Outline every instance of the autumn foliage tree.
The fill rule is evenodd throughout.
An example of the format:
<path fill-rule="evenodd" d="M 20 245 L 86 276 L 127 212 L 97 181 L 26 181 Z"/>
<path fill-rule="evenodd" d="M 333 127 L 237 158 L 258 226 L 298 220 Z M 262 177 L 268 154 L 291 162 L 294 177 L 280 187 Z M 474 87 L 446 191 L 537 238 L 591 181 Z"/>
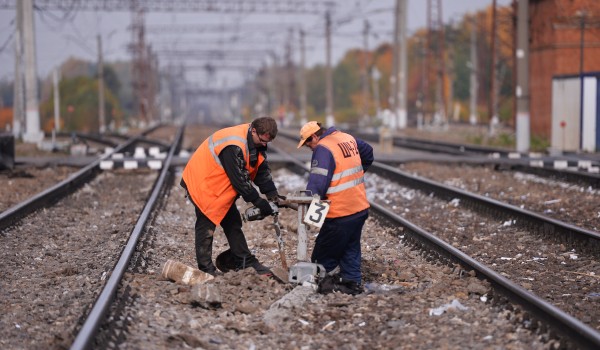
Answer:
<path fill-rule="evenodd" d="M 98 115 L 98 84 L 97 80 L 86 76 L 79 76 L 72 78 L 62 80 L 59 85 L 60 97 L 60 103 L 59 112 L 62 131 L 97 132 L 99 128 Z M 105 88 L 105 110 L 107 123 L 114 123 L 117 127 L 122 122 L 123 115 L 117 99 L 108 88 Z M 54 99 L 49 99 L 40 106 L 43 130 L 49 133 L 54 127 Z"/>
<path fill-rule="evenodd" d="M 444 85 L 446 110 L 449 114 L 454 104 L 460 106 L 460 120 L 467 120 L 470 95 L 470 77 L 471 69 L 475 69 L 478 82 L 478 111 L 484 121 L 488 118 L 487 107 L 490 98 L 492 10 L 490 6 L 484 10 L 471 14 L 466 14 L 457 22 L 444 25 Z M 427 59 L 427 44 L 431 49 L 440 43 L 431 42 L 426 29 L 421 29 L 414 32 L 407 40 L 408 49 L 407 76 L 407 105 L 409 120 L 414 122 L 416 114 L 431 107 L 435 98 L 435 91 L 441 63 L 439 57 Z M 348 51 L 333 69 L 334 110 L 337 120 L 353 123 L 358 122 L 363 110 L 363 103 L 361 80 L 361 70 L 364 51 L 360 49 L 353 49 Z M 513 64 L 514 10 L 510 7 L 498 7 L 497 13 L 496 72 L 497 79 L 496 84 L 500 119 L 510 123 L 512 115 L 513 97 Z M 393 69 L 393 46 L 389 43 L 384 43 L 367 53 L 368 102 L 368 115 L 376 115 L 375 106 L 379 105 L 383 109 L 390 109 L 391 93 L 391 77 Z M 308 103 L 317 115 L 325 113 L 326 94 L 325 87 L 325 66 L 319 65 L 307 70 Z M 471 30 L 476 30 L 478 63 L 474 68 L 470 62 L 470 50 Z M 378 85 L 379 101 L 374 101 L 373 83 Z M 380 80 L 373 81 L 372 72 L 375 68 L 380 74 Z M 473 16 L 477 25 L 473 27 Z"/>

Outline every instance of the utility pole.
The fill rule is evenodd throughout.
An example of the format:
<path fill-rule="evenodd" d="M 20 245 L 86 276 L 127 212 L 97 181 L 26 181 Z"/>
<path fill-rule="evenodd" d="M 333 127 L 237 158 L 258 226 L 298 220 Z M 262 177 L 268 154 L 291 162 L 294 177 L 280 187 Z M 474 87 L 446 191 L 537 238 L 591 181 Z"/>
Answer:
<path fill-rule="evenodd" d="M 417 129 L 422 130 L 424 125 L 425 117 L 427 111 L 426 108 L 426 104 L 428 84 L 427 83 L 428 77 L 427 72 L 427 68 L 426 64 L 428 63 L 427 56 L 427 47 L 428 39 L 427 38 L 419 40 L 420 46 L 418 56 L 419 54 L 419 61 L 421 62 L 420 69 L 420 73 L 421 77 L 420 82 L 420 90 L 418 95 L 417 104 L 418 109 L 417 120 Z"/>
<path fill-rule="evenodd" d="M 134 94 L 137 98 L 139 118 L 137 122 L 144 128 L 152 122 L 152 110 L 149 93 L 149 82 L 150 76 L 148 50 L 145 39 L 145 16 L 144 11 L 139 6 L 132 9 L 132 25 L 133 43 L 131 47 L 132 53 L 132 82 Z M 134 5 L 138 4 L 134 2 Z"/>
<path fill-rule="evenodd" d="M 432 114 L 434 104 L 431 98 L 430 87 L 431 76 L 430 71 L 432 64 L 432 50 L 431 50 L 433 38 L 432 21 L 432 0 L 427 0 L 427 31 L 423 50 L 424 58 L 424 64 L 422 73 L 424 77 L 422 86 L 423 92 L 422 100 L 423 120 L 423 125 L 430 124 L 432 118 Z"/>
<path fill-rule="evenodd" d="M 59 69 L 55 68 L 53 72 L 53 81 L 54 115 L 54 133 L 60 132 L 60 97 L 59 84 L 60 74 Z"/>
<path fill-rule="evenodd" d="M 98 57 L 98 103 L 99 125 L 99 133 L 104 134 L 106 130 L 105 109 L 104 83 L 104 82 L 102 44 L 102 42 L 100 34 L 97 35 Z"/>
<path fill-rule="evenodd" d="M 495 127 L 498 122 L 498 117 L 496 111 L 496 96 L 495 92 L 496 86 L 496 40 L 497 38 L 496 33 L 497 29 L 496 18 L 496 12 L 497 8 L 496 4 L 496 0 L 493 0 L 492 9 L 492 17 L 491 40 L 491 52 L 490 75 L 490 84 L 488 104 L 489 126 L 489 134 L 491 135 L 495 134 Z"/>
<path fill-rule="evenodd" d="M 445 79 L 446 81 L 444 33 L 441 0 L 428 0 L 427 13 L 427 20 L 428 26 L 426 52 L 426 71 L 427 79 L 425 79 L 424 89 L 425 91 L 424 102 L 427 102 L 430 91 L 430 85 L 429 81 L 431 77 L 429 71 L 435 71 L 435 99 L 432 99 L 430 112 L 433 114 L 431 125 L 446 127 L 447 121 L 446 96 Z"/>
<path fill-rule="evenodd" d="M 587 12 L 584 10 L 580 10 L 575 14 L 579 17 L 580 39 L 580 52 L 579 69 L 580 91 L 580 109 L 579 118 L 583 118 L 584 110 L 584 58 L 585 36 L 585 29 Z M 580 139 L 580 149 L 582 146 L 582 142 Z"/>
<path fill-rule="evenodd" d="M 446 96 L 446 85 L 445 38 L 443 20 L 441 0 L 437 0 L 435 3 L 435 8 L 434 12 L 438 15 L 435 21 L 437 30 L 437 53 L 436 58 L 438 62 L 436 90 L 436 100 L 437 108 L 435 114 L 438 117 L 433 119 L 439 126 L 446 127 L 448 121 L 447 116 L 448 116 Z"/>
<path fill-rule="evenodd" d="M 377 68 L 378 67 L 373 67 L 372 74 L 372 80 L 373 92 L 375 104 L 376 113 L 376 117 L 379 118 L 381 117 L 380 96 L 379 91 L 379 81 L 381 77 L 381 74 Z"/>
<path fill-rule="evenodd" d="M 151 79 L 150 92 L 151 105 L 153 109 L 153 114 L 155 117 L 155 122 L 161 123 L 163 120 L 161 116 L 161 106 L 159 105 L 160 101 L 157 101 L 157 97 L 159 97 L 160 78 L 159 67 L 159 62 L 157 54 L 151 50 L 151 47 L 149 47 L 148 52 L 150 64 Z"/>
<path fill-rule="evenodd" d="M 325 31 L 326 39 L 326 112 L 326 125 L 329 127 L 335 125 L 335 119 L 333 113 L 333 83 L 331 61 L 331 16 L 328 10 L 325 15 L 326 17 L 325 21 L 326 25 Z"/>
<path fill-rule="evenodd" d="M 393 96 L 395 121 L 392 122 L 391 129 L 402 129 L 406 127 L 407 121 L 406 98 L 406 73 L 407 69 L 406 30 L 406 16 L 407 0 L 396 0 L 395 24 L 394 39 L 394 47 L 393 88 L 394 94 Z"/>
<path fill-rule="evenodd" d="M 367 19 L 364 22 L 363 36 L 364 46 L 362 55 L 361 76 L 363 111 L 363 118 L 366 123 L 368 116 L 369 105 L 368 82 L 368 38 L 370 29 L 370 25 Z"/>
<path fill-rule="evenodd" d="M 54 115 L 54 126 L 52 132 L 52 144 L 53 150 L 56 146 L 56 136 L 59 130 L 60 126 L 60 120 L 59 116 L 60 110 L 59 84 L 59 72 L 57 67 L 53 71 L 53 81 Z"/>
<path fill-rule="evenodd" d="M 39 143 L 43 140 L 44 135 L 40 128 L 40 119 L 38 101 L 36 58 L 35 45 L 34 17 L 33 12 L 33 0 L 23 0 L 23 31 L 24 49 L 25 71 L 26 123 L 26 129 L 23 138 L 24 142 L 33 143 Z"/>
<path fill-rule="evenodd" d="M 285 43 L 285 65 L 283 77 L 284 77 L 283 92 L 283 100 L 284 114 L 281 121 L 283 122 L 288 114 L 292 109 L 291 94 L 292 96 L 292 50 L 291 43 L 293 36 L 293 30 L 290 28 L 288 32 L 288 39 Z"/>
<path fill-rule="evenodd" d="M 398 98 L 399 96 L 399 49 L 400 44 L 399 31 L 400 9 L 400 0 L 396 0 L 396 3 L 394 15 L 394 32 L 392 52 L 392 73 L 390 77 L 391 90 L 390 103 L 392 111 L 392 115 L 389 121 L 389 127 L 392 131 L 397 129 L 399 106 Z"/>
<path fill-rule="evenodd" d="M 16 20 L 15 43 L 15 68 L 13 102 L 13 134 L 16 139 L 21 139 L 24 119 L 24 97 L 22 63 L 23 58 L 22 49 L 23 17 L 23 2 L 20 0 L 16 0 Z"/>
<path fill-rule="evenodd" d="M 277 75 L 278 63 L 277 57 L 275 52 L 271 52 L 270 55 L 272 63 L 271 67 L 269 70 L 269 74 L 268 78 L 269 82 L 269 110 L 271 115 L 275 114 L 278 106 L 276 92 L 276 79 Z"/>
<path fill-rule="evenodd" d="M 529 151 L 530 145 L 530 121 L 529 100 L 530 96 L 529 91 L 529 16 L 528 12 L 529 0 L 518 0 L 517 31 L 517 48 L 516 52 L 517 64 L 517 68 L 516 105 L 517 112 L 516 121 L 516 132 L 517 138 L 516 147 L 518 152 L 525 152 Z"/>
<path fill-rule="evenodd" d="M 470 115 L 469 120 L 471 125 L 476 125 L 478 121 L 477 104 L 478 85 L 477 74 L 478 65 L 477 44 L 477 18 L 474 14 L 471 22 L 470 49 Z"/>
<path fill-rule="evenodd" d="M 305 33 L 303 29 L 300 29 L 299 33 L 300 45 L 300 69 L 299 73 L 300 77 L 299 81 L 300 83 L 300 125 L 304 125 L 307 121 L 306 108 L 307 102 L 307 98 L 306 94 L 307 92 L 305 70 Z"/>

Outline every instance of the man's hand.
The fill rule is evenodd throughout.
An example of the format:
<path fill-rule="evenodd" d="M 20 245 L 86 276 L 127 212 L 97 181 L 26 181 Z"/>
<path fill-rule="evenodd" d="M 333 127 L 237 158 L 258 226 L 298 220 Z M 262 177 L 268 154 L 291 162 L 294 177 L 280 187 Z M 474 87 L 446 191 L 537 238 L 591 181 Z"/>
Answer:
<path fill-rule="evenodd" d="M 273 214 L 274 212 L 273 208 L 271 206 L 268 201 L 261 197 L 258 198 L 258 199 L 253 202 L 253 205 L 259 208 L 263 216 L 268 216 Z"/>

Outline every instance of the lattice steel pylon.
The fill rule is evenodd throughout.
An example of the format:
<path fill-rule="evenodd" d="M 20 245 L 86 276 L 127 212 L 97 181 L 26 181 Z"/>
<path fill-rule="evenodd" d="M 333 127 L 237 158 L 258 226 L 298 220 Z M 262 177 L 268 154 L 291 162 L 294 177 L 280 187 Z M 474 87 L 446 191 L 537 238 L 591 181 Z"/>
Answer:
<path fill-rule="evenodd" d="M 446 87 L 445 48 L 445 40 L 444 27 L 442 17 L 442 9 L 441 0 L 428 0 L 427 15 L 427 23 L 428 27 L 427 38 L 426 53 L 427 67 L 434 67 L 435 79 L 435 99 L 430 99 L 429 86 L 431 75 L 429 70 L 425 81 L 424 104 L 428 101 L 433 101 L 430 108 L 425 107 L 426 111 L 433 114 L 432 124 L 438 125 L 447 124 L 447 108 L 446 97 L 447 91 Z"/>
<path fill-rule="evenodd" d="M 134 94 L 137 98 L 139 121 L 146 125 L 154 121 L 156 112 L 155 103 L 156 84 L 154 78 L 156 74 L 153 68 L 157 66 L 153 61 L 153 55 L 150 48 L 146 43 L 145 36 L 145 21 L 144 10 L 140 8 L 136 8 L 132 10 L 132 24 L 131 28 L 132 34 L 132 43 L 130 47 L 132 55 L 132 85 L 134 90 Z"/>

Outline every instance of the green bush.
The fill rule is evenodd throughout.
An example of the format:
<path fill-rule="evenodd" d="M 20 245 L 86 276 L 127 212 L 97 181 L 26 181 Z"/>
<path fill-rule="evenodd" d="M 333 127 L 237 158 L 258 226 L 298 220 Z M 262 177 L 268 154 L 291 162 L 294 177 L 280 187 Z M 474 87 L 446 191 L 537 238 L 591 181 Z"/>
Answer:
<path fill-rule="evenodd" d="M 545 137 L 544 137 L 537 135 L 533 135 L 531 136 L 531 140 L 530 147 L 531 151 L 539 152 L 543 152 L 547 150 L 550 146 L 550 141 Z"/>

